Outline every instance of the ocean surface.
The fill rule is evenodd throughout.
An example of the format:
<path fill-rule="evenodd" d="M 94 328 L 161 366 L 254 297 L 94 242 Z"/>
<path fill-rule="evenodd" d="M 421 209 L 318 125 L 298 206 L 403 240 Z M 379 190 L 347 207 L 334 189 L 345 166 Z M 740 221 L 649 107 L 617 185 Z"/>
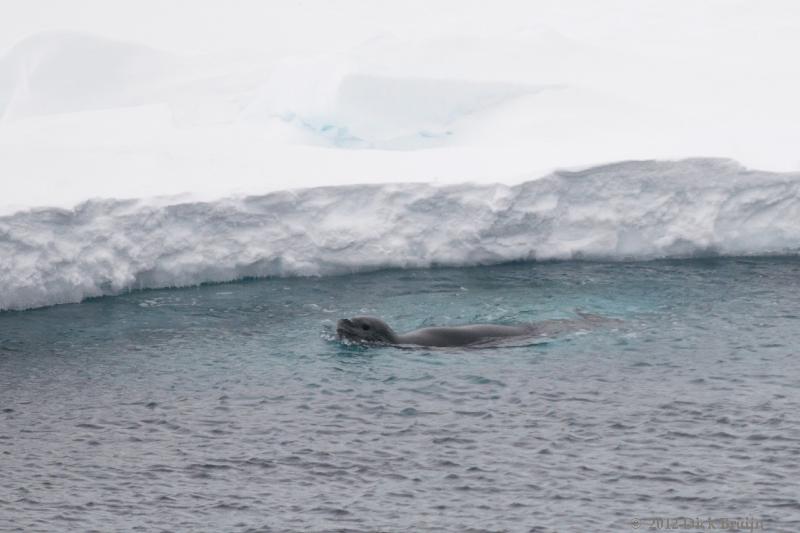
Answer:
<path fill-rule="evenodd" d="M 454 531 L 630 531 L 669 526 L 667 519 L 733 521 L 772 532 L 800 532 L 800 257 L 775 257 L 616 262 L 562 262 L 518 263 L 490 267 L 413 269 L 327 277 L 252 280 L 179 289 L 145 290 L 53 307 L 0 313 L 0 531 Z M 343 345 L 332 336 L 336 319 L 365 313 L 381 316 L 399 331 L 425 326 L 481 322 L 512 323 L 577 318 L 576 309 L 620 320 L 589 328 L 578 325 L 545 337 L 480 349 L 408 349 Z"/>

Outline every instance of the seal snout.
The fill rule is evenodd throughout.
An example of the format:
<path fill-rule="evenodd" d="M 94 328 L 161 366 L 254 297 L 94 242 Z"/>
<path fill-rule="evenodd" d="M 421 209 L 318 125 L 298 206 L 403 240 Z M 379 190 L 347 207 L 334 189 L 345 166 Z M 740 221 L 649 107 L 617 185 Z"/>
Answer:
<path fill-rule="evenodd" d="M 338 320 L 336 330 L 337 328 L 337 334 L 341 335 L 349 333 L 356 329 L 355 324 L 349 319 L 346 318 Z"/>
<path fill-rule="evenodd" d="M 389 343 L 393 342 L 395 336 L 391 329 L 379 318 L 367 316 L 357 316 L 350 318 L 343 318 L 337 321 L 336 328 L 336 332 L 339 338 L 343 340 L 355 341 L 361 343 Z"/>

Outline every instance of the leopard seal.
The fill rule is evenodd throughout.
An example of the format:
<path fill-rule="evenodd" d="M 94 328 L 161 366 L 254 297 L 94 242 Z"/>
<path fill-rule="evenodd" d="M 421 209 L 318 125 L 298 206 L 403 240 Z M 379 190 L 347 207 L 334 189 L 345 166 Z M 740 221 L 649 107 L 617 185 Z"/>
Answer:
<path fill-rule="evenodd" d="M 376 344 L 403 345 L 412 345 L 432 347 L 450 347 L 465 346 L 492 339 L 523 336 L 535 334 L 535 329 L 533 325 L 512 326 L 488 324 L 480 324 L 445 327 L 428 327 L 401 334 L 396 333 L 386 322 L 377 317 L 365 316 L 358 316 L 339 320 L 337 324 L 337 335 L 339 339 Z"/>
<path fill-rule="evenodd" d="M 569 332 L 584 330 L 603 325 L 622 324 L 621 320 L 586 313 L 576 309 L 577 319 L 555 319 L 513 326 L 493 324 L 478 324 L 444 327 L 428 327 L 415 330 L 399 335 L 382 319 L 371 316 L 359 316 L 338 320 L 336 330 L 337 336 L 340 340 L 353 341 L 361 343 L 389 345 L 410 345 L 428 347 L 459 347 L 479 344 L 490 341 L 516 337 L 550 337 Z"/>

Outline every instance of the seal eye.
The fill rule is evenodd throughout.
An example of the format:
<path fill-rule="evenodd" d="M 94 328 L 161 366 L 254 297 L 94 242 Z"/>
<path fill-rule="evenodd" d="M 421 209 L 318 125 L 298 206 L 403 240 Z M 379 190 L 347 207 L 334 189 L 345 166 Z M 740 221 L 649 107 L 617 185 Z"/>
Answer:
<path fill-rule="evenodd" d="M 366 324 L 363 324 L 362 327 L 362 329 L 366 331 L 370 329 L 370 326 Z"/>

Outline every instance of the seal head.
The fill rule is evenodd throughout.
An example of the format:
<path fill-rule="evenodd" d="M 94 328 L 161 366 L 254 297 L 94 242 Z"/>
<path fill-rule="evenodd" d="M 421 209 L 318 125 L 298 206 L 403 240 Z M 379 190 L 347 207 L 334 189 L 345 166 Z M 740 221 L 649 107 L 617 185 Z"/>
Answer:
<path fill-rule="evenodd" d="M 375 317 L 363 316 L 348 318 L 339 320 L 337 324 L 337 335 L 340 339 L 344 339 L 352 341 L 381 344 L 398 344 L 397 334 L 382 320 Z"/>

